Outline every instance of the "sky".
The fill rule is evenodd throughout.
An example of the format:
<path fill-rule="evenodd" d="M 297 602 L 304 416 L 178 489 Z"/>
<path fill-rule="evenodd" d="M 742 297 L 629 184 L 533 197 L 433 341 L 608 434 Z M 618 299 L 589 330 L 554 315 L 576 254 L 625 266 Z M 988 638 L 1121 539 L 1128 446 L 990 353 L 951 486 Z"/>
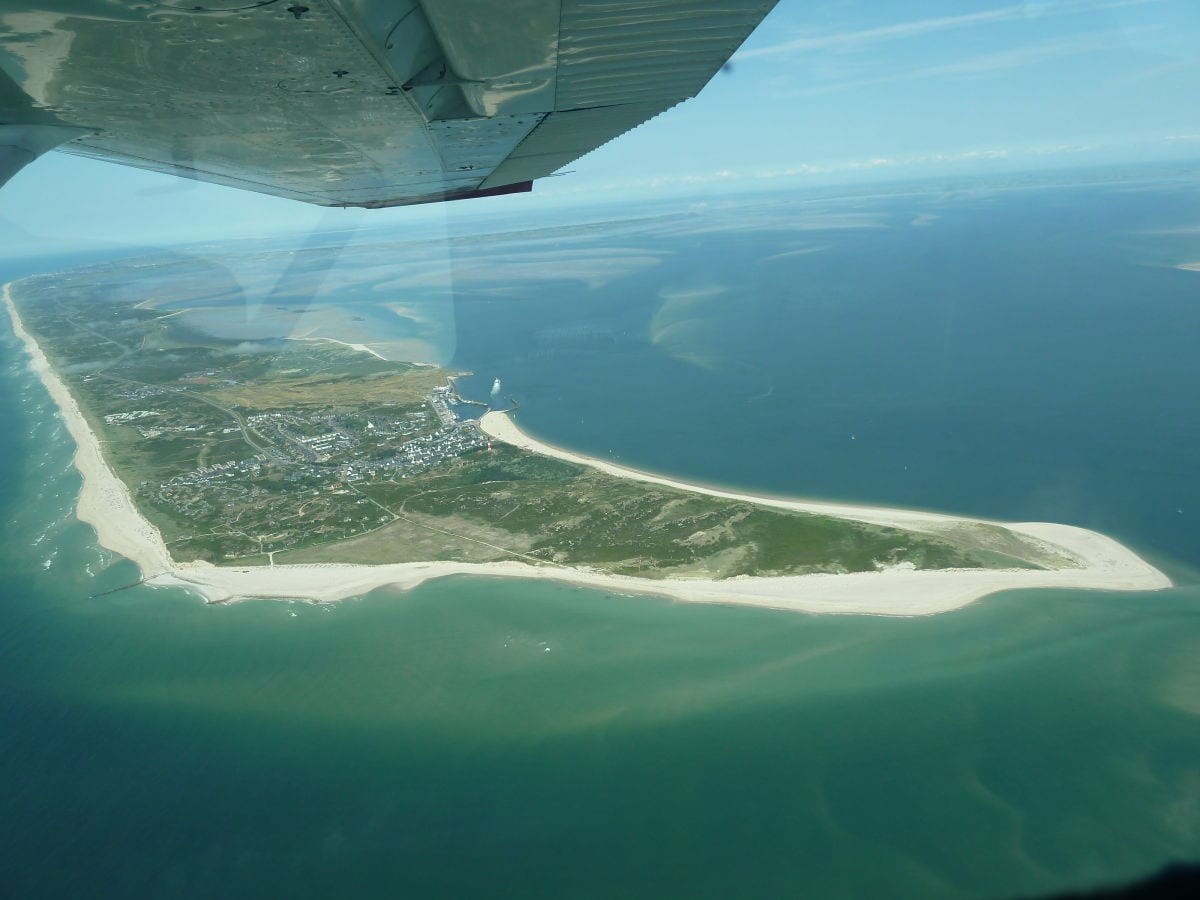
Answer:
<path fill-rule="evenodd" d="M 568 173 L 539 181 L 531 195 L 381 211 L 324 210 L 306 205 L 52 152 L 21 172 L 0 193 L 0 255 L 41 253 L 102 242 L 171 243 L 362 224 L 444 228 L 447 219 L 559 208 L 605 200 L 864 183 L 946 175 L 986 174 L 1200 158 L 1200 4 L 1194 0 L 1052 0 L 1015 4 L 999 0 L 784 0 L 699 96 L 571 164 Z"/>

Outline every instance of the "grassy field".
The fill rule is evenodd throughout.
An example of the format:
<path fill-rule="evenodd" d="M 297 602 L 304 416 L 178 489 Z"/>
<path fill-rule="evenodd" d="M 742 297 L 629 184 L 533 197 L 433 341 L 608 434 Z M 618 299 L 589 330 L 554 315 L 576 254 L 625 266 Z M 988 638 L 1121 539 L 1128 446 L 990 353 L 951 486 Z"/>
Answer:
<path fill-rule="evenodd" d="M 251 409 L 291 409 L 360 406 L 367 403 L 383 404 L 418 405 L 433 388 L 445 383 L 447 373 L 441 369 L 377 360 L 333 344 L 320 344 L 318 349 L 303 344 L 303 349 L 288 348 L 273 358 L 271 370 L 260 373 L 245 373 L 250 379 L 262 379 L 256 383 L 214 388 L 206 394 L 217 403 Z"/>
<path fill-rule="evenodd" d="M 522 559 L 648 577 L 770 575 L 828 572 L 871 571 L 882 565 L 909 563 L 919 568 L 976 567 L 1036 567 L 1035 548 L 1003 530 L 964 529 L 952 540 L 833 518 L 765 508 L 622 479 L 502 445 L 493 450 L 460 459 L 443 471 L 420 479 L 359 485 L 364 494 L 406 519 L 352 540 L 288 554 L 279 561 L 385 563 L 411 557 L 410 542 L 424 531 L 443 535 L 458 553 L 467 552 L 472 559 Z M 469 558 L 456 555 L 424 558 Z"/>

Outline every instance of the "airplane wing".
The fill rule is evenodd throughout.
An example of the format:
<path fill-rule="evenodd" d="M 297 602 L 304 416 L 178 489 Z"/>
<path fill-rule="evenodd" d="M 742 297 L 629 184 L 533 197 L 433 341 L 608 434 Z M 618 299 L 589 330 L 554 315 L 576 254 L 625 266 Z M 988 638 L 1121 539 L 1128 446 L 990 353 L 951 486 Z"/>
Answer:
<path fill-rule="evenodd" d="M 0 182 L 45 151 L 57 150 L 327 206 L 386 207 L 519 191 L 702 90 L 778 0 L 0 0 Z"/>

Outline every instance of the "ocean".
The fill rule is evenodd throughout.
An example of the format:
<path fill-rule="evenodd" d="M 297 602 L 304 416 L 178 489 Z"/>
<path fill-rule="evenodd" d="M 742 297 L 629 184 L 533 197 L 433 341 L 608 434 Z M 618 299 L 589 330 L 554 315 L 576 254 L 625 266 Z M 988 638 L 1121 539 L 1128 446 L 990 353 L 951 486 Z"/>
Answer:
<path fill-rule="evenodd" d="M 1154 594 L 1032 590 L 995 595 L 957 612 L 927 618 L 833 617 L 682 604 L 551 584 L 456 578 L 325 606 L 262 601 L 210 608 L 182 591 L 141 587 L 93 596 L 136 579 L 131 563 L 110 557 L 71 513 L 79 484 L 69 439 L 4 323 L 0 347 L 0 751 L 0 893 L 23 897 L 395 896 L 628 897 L 1019 897 L 1128 879 L 1200 853 L 1200 482 L 1193 471 L 1200 426 L 1200 273 L 1174 268 L 1200 259 L 1200 188 L 1191 180 L 1052 187 L 986 187 L 816 199 L 802 194 L 590 211 L 587 225 L 489 237 L 453 233 L 442 274 L 392 286 L 387 303 L 438 310 L 439 345 L 454 366 L 476 372 L 461 389 L 483 400 L 498 376 L 524 428 L 561 446 L 686 478 L 765 491 L 1084 525 L 1119 537 L 1165 569 L 1180 586 Z M 478 258 L 507 259 L 488 281 Z M 335 306 L 335 292 L 303 302 Z"/>

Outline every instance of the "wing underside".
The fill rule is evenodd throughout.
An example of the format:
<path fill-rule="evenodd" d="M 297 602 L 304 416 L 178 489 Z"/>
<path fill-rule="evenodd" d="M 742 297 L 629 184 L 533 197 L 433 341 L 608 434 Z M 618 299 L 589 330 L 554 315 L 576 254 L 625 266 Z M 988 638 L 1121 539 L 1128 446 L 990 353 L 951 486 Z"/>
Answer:
<path fill-rule="evenodd" d="M 270 0 L 166 0 L 128 3 L 112 0 L 0 0 L 0 169 L 7 149 L 16 167 L 54 145 L 63 151 L 328 206 L 391 206 L 517 191 L 700 91 L 772 7 L 775 0 Z"/>

